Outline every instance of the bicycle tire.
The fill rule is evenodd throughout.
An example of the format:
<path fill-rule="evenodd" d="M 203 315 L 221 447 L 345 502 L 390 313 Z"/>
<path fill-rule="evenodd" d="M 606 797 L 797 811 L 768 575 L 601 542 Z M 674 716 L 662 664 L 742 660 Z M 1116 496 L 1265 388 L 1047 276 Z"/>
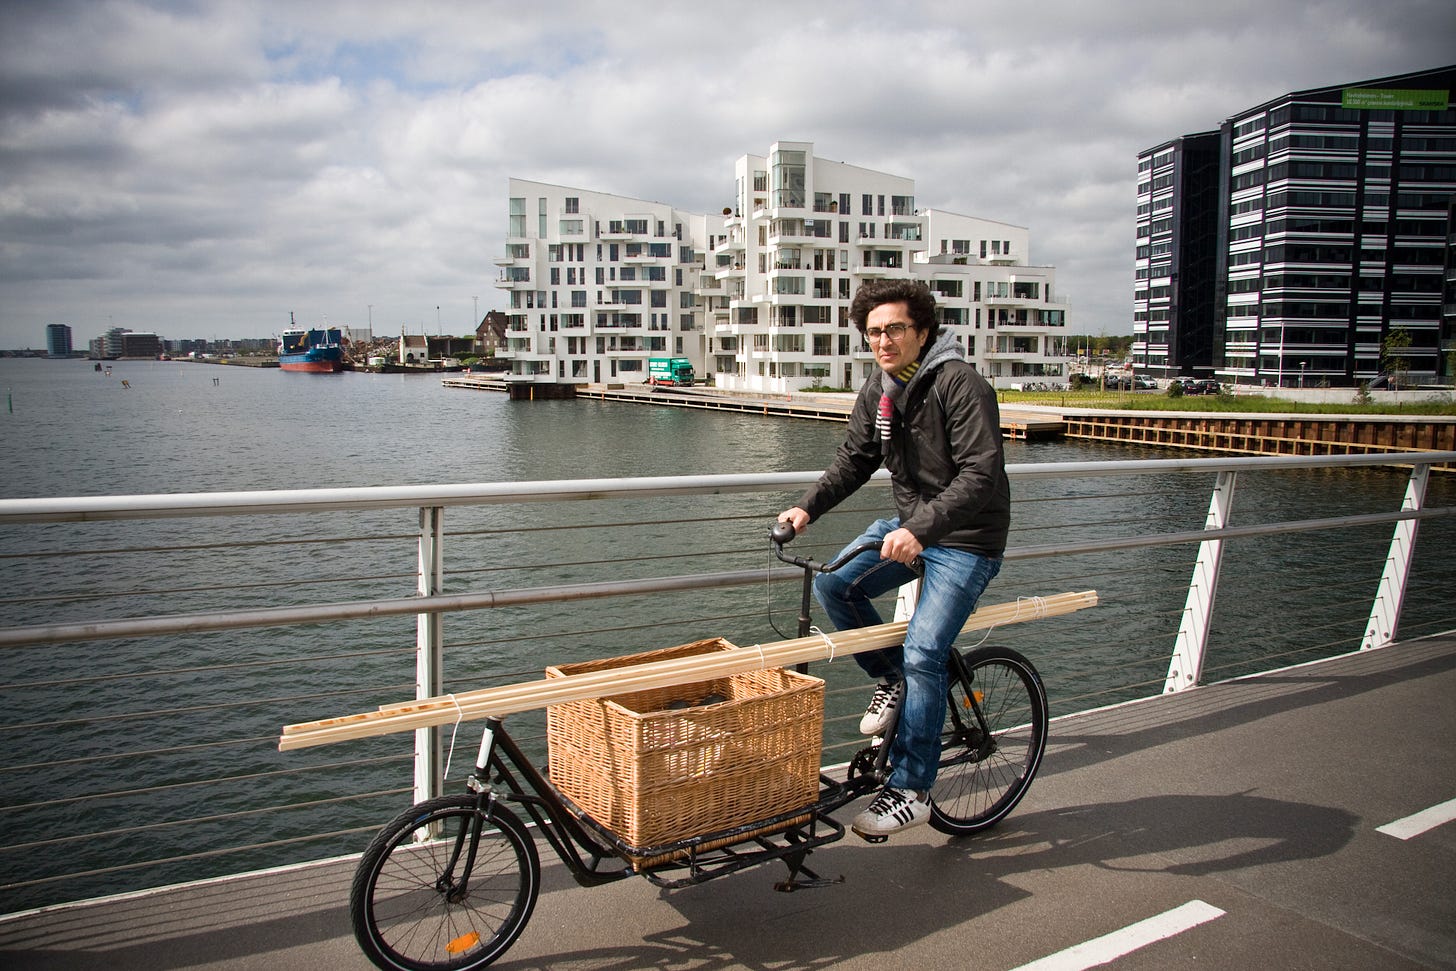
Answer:
<path fill-rule="evenodd" d="M 952 668 L 939 771 L 931 793 L 931 825 L 940 832 L 956 836 L 974 833 L 993 827 L 1016 807 L 1031 785 L 1045 751 L 1048 707 L 1044 685 L 1033 664 L 1017 652 L 1005 647 L 985 647 L 962 653 L 970 688 Z M 966 691 L 972 691 L 986 728 L 982 730 Z"/>
<path fill-rule="evenodd" d="M 497 803 L 482 811 L 477 796 L 458 794 L 421 802 L 394 819 L 374 838 L 359 862 L 351 887 L 350 910 L 356 940 L 367 957 L 385 971 L 466 971 L 491 964 L 512 945 L 527 924 L 539 893 L 541 868 L 533 839 L 516 816 Z M 464 893 L 460 893 L 461 873 L 467 868 Z M 480 828 L 474 839 L 469 835 L 478 820 Z"/>

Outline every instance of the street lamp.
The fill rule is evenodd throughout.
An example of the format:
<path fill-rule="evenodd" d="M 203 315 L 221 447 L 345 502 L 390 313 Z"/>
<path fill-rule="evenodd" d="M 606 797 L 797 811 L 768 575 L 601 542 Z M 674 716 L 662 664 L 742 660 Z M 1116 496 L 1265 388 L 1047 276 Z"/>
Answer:
<path fill-rule="evenodd" d="M 1307 362 L 1301 360 L 1300 369 L 1299 389 L 1304 390 L 1304 380 L 1305 370 Z"/>
<path fill-rule="evenodd" d="M 442 329 L 440 321 L 440 307 L 441 306 L 437 305 L 437 336 L 442 336 Z"/>

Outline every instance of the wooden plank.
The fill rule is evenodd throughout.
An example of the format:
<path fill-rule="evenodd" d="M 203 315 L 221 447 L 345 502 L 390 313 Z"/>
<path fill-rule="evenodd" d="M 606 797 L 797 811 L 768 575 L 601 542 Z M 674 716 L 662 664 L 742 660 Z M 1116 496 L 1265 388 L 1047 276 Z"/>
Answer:
<path fill-rule="evenodd" d="M 903 640 L 906 622 L 894 623 L 732 649 L 708 654 L 459 693 L 383 706 L 378 710 L 284 726 L 278 748 L 284 751 L 530 710 L 563 703 L 694 682 L 751 671 L 840 658 L 850 654 L 892 646 Z M 962 633 L 1072 612 L 1097 605 L 1095 590 L 1043 598 L 1034 597 L 978 609 L 963 628 Z"/>

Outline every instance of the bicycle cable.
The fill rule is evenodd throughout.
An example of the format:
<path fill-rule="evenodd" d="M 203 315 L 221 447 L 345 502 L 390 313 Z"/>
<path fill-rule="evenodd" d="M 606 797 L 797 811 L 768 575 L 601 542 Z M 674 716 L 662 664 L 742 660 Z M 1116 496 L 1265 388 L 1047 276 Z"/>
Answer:
<path fill-rule="evenodd" d="M 769 559 L 765 571 L 765 599 L 766 615 L 769 625 L 782 641 L 789 639 L 778 627 L 774 619 L 772 595 L 772 575 L 774 558 L 773 551 L 773 544 L 771 540 L 768 547 Z"/>

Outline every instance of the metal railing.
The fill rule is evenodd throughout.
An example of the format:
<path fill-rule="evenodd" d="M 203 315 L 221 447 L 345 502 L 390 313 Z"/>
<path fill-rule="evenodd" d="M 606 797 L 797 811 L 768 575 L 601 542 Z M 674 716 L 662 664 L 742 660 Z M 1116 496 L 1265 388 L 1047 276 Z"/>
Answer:
<path fill-rule="evenodd" d="M 5 580 L 0 647 L 8 674 L 0 690 L 0 911 L 357 851 L 383 819 L 469 770 L 452 759 L 454 731 L 437 729 L 332 748 L 282 755 L 275 750 L 280 725 L 489 684 L 537 679 L 543 666 L 720 635 L 744 644 L 778 639 L 797 611 L 797 573 L 768 560 L 765 528 L 817 472 L 259 492 L 0 500 L 0 579 Z M 1091 614 L 1011 626 L 994 633 L 1042 666 L 1058 714 L 1359 649 L 1455 626 L 1452 481 L 1428 473 L 1456 452 L 1387 455 L 1233 458 L 1027 464 L 1010 468 L 1016 505 L 1009 561 L 985 602 L 1097 588 L 1104 604 Z M 849 751 L 865 683 L 853 665 L 827 665 L 825 761 Z M 876 487 L 824 518 L 800 544 L 818 552 L 835 550 L 889 499 Z M 540 723 L 524 714 L 516 731 L 541 750 Z M 1209 494 L 1182 485 L 1188 475 L 1214 478 Z M 1252 493 L 1235 514 L 1235 484 Z"/>

